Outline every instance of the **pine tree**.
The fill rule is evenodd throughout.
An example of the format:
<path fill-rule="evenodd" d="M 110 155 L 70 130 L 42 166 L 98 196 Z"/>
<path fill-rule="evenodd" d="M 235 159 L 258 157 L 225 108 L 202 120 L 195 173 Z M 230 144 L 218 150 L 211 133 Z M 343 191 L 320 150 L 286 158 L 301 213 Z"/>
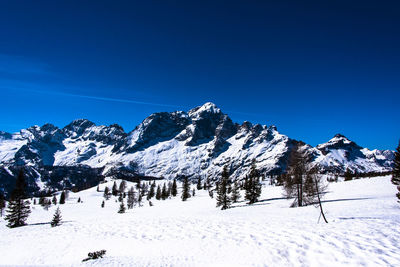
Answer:
<path fill-rule="evenodd" d="M 354 175 L 349 168 L 347 168 L 344 174 L 344 181 L 348 181 L 352 180 Z"/>
<path fill-rule="evenodd" d="M 118 213 L 123 214 L 121 213 L 125 213 L 126 209 L 124 203 L 124 201 L 121 201 L 121 203 L 119 207 Z"/>
<path fill-rule="evenodd" d="M 132 186 L 128 192 L 128 194 L 127 205 L 128 209 L 132 209 L 136 201 L 135 196 L 135 194 L 133 186 Z"/>
<path fill-rule="evenodd" d="M 51 200 L 50 200 L 46 198 L 45 198 L 42 205 L 45 210 L 47 211 L 51 205 Z"/>
<path fill-rule="evenodd" d="M 217 198 L 217 202 L 216 206 L 219 207 L 223 210 L 230 208 L 231 202 L 230 198 L 228 194 L 229 180 L 229 172 L 228 167 L 229 166 L 225 165 L 222 172 L 220 181 L 218 183 Z"/>
<path fill-rule="evenodd" d="M 1 190 L 0 193 L 0 217 L 4 216 L 3 215 L 4 208 L 6 207 L 6 204 L 3 192 Z"/>
<path fill-rule="evenodd" d="M 160 185 L 157 186 L 156 195 L 156 199 L 159 200 L 161 199 L 161 190 Z"/>
<path fill-rule="evenodd" d="M 394 185 L 396 185 L 399 192 L 396 195 L 400 203 L 400 140 L 398 145 L 394 154 L 394 165 L 393 169 L 392 178 L 391 180 Z"/>
<path fill-rule="evenodd" d="M 29 201 L 23 199 L 26 197 L 26 191 L 25 193 L 26 185 L 23 170 L 21 169 L 19 173 L 16 181 L 16 185 L 13 191 L 12 191 L 8 205 L 7 216 L 6 214 L 5 218 L 8 222 L 7 226 L 11 228 L 22 226 L 26 224 L 26 220 L 30 213 L 30 205 Z"/>
<path fill-rule="evenodd" d="M 259 178 L 259 173 L 256 168 L 255 160 L 253 160 L 250 172 L 247 180 L 245 198 L 250 201 L 249 202 L 248 204 L 252 204 L 258 201 L 259 196 L 260 198 L 261 192 L 261 184 Z"/>
<path fill-rule="evenodd" d="M 110 191 L 108 187 L 106 186 L 104 190 L 104 192 L 103 197 L 107 200 L 109 200 L 110 196 Z"/>
<path fill-rule="evenodd" d="M 167 188 L 167 198 L 170 198 L 171 194 L 172 186 L 172 184 L 169 180 Z"/>
<path fill-rule="evenodd" d="M 161 195 L 162 200 L 164 200 L 168 197 L 167 192 L 167 190 L 166 183 L 164 183 L 162 188 Z"/>
<path fill-rule="evenodd" d="M 142 195 L 138 193 L 137 202 L 138 206 L 141 207 L 142 205 Z"/>
<path fill-rule="evenodd" d="M 182 201 L 186 201 L 190 196 L 190 185 L 187 177 L 185 176 L 184 176 L 182 188 L 182 193 L 181 197 Z"/>
<path fill-rule="evenodd" d="M 198 180 L 197 185 L 196 189 L 197 187 L 197 190 L 201 190 L 202 188 L 201 179 L 199 176 Z"/>
<path fill-rule="evenodd" d="M 241 197 L 240 192 L 240 188 L 238 182 L 235 182 L 233 188 L 231 192 L 231 199 L 233 203 L 236 203 L 240 198 Z"/>
<path fill-rule="evenodd" d="M 117 186 L 115 181 L 114 181 L 112 189 L 112 194 L 113 196 L 117 196 L 118 195 L 118 191 Z"/>
<path fill-rule="evenodd" d="M 174 179 L 173 182 L 171 189 L 171 195 L 175 197 L 177 194 L 177 188 L 176 179 Z"/>
<path fill-rule="evenodd" d="M 149 187 L 147 183 L 143 182 L 142 187 L 141 194 L 143 198 L 148 192 L 149 190 Z"/>
<path fill-rule="evenodd" d="M 154 180 L 150 187 L 149 192 L 147 196 L 147 200 L 149 200 L 155 196 L 155 189 L 156 185 Z"/>
<path fill-rule="evenodd" d="M 119 185 L 119 192 L 122 193 L 125 191 L 126 187 L 126 181 L 124 180 L 122 180 Z"/>
<path fill-rule="evenodd" d="M 105 201 L 103 199 L 101 206 L 101 208 L 104 208 L 105 206 Z"/>
<path fill-rule="evenodd" d="M 52 204 L 57 205 L 57 199 L 55 195 L 54 195 L 52 199 Z"/>
<path fill-rule="evenodd" d="M 52 220 L 51 222 L 51 226 L 54 227 L 59 226 L 61 223 L 62 218 L 61 216 L 61 212 L 58 206 L 57 208 L 54 215 Z"/>
<path fill-rule="evenodd" d="M 64 191 L 63 190 L 60 196 L 59 204 L 65 204 L 65 201 L 66 195 Z"/>
<path fill-rule="evenodd" d="M 41 196 L 39 199 L 39 205 L 44 206 L 46 199 L 44 196 Z"/>

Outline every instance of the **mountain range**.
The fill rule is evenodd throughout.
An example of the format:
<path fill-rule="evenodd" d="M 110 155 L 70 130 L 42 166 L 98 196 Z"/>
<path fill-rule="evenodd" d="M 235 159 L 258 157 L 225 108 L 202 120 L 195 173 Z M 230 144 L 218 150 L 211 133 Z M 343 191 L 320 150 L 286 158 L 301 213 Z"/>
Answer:
<path fill-rule="evenodd" d="M 314 147 L 279 133 L 276 127 L 250 123 L 246 121 L 242 124 L 235 123 L 214 104 L 209 102 L 186 112 L 182 111 L 154 113 L 148 117 L 133 130 L 127 134 L 120 125 L 99 126 L 86 119 L 75 120 L 62 129 L 50 124 L 23 129 L 17 133 L 0 132 L 0 188 L 4 188 L 6 192 L 11 188 L 15 180 L 16 173 L 20 167 L 24 167 L 30 192 L 67 187 L 80 187 L 91 186 L 108 176 L 125 175 L 130 176 L 174 178 L 184 175 L 194 178 L 206 178 L 217 179 L 224 165 L 228 164 L 233 178 L 242 178 L 248 172 L 254 158 L 260 173 L 267 175 L 283 173 L 286 169 L 290 152 L 298 145 L 310 155 L 310 163 L 319 167 L 322 172 L 342 173 L 347 169 L 360 173 L 392 171 L 394 152 L 390 150 L 382 150 L 363 148 L 339 133 L 327 142 Z"/>

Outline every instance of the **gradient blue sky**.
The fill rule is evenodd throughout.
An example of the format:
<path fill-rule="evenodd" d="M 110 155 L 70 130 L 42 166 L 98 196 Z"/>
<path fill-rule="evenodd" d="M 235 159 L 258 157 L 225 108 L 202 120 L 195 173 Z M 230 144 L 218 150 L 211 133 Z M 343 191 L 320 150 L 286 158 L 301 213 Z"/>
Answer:
<path fill-rule="evenodd" d="M 0 76 L 1 104 L 0 130 L 14 132 L 20 129 L 49 122 L 61 127 L 78 118 L 86 118 L 98 124 L 119 123 L 128 132 L 152 113 L 162 111 L 187 110 L 208 101 L 214 102 L 236 122 L 241 123 L 245 120 L 268 125 L 275 124 L 281 133 L 313 145 L 327 141 L 337 133 L 341 133 L 363 146 L 382 149 L 394 149 L 400 137 L 400 5 L 393 1 L 72 1 L 0 1 Z"/>

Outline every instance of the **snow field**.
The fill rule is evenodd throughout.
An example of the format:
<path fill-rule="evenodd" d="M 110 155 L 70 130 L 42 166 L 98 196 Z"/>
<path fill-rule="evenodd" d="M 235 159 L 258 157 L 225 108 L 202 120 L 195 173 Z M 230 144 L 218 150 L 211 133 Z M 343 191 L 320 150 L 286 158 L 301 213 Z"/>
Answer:
<path fill-rule="evenodd" d="M 395 198 L 396 189 L 390 182 L 390 176 L 335 183 L 330 183 L 323 205 L 329 224 L 317 223 L 320 210 L 312 206 L 297 208 L 289 208 L 292 200 L 282 199 L 282 187 L 264 186 L 261 201 L 249 207 L 242 199 L 230 209 L 222 211 L 215 207 L 215 199 L 210 198 L 207 191 L 196 189 L 196 196 L 185 202 L 181 201 L 180 196 L 163 201 L 152 199 L 154 206 L 150 207 L 146 200 L 143 207 L 129 210 L 124 214 L 117 214 L 119 204 L 114 197 L 107 201 L 103 210 L 100 206 L 103 199 L 103 192 L 97 192 L 96 187 L 77 193 L 71 193 L 65 205 L 60 205 L 63 221 L 61 226 L 52 228 L 49 223 L 55 211 L 55 205 L 46 211 L 38 205 L 34 206 L 27 226 L 13 229 L 6 228 L 4 219 L 0 219 L 0 265 L 9 265 L 88 266 L 92 265 L 103 266 L 400 266 L 399 242 L 400 238 L 400 207 Z M 91 252 L 103 249 L 108 251 L 103 259 L 81 262 Z M 111 189 L 113 181 L 100 185 L 102 191 L 106 185 Z M 84 203 L 76 203 L 79 196 Z M 127 183 L 129 188 L 133 184 Z"/>

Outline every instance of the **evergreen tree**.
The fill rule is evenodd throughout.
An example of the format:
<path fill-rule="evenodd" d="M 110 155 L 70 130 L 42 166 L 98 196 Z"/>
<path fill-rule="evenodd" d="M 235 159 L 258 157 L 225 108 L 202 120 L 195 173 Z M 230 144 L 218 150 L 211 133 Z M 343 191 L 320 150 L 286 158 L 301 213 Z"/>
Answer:
<path fill-rule="evenodd" d="M 396 185 L 399 192 L 396 195 L 400 203 L 400 140 L 398 145 L 394 154 L 394 165 L 393 169 L 392 178 L 391 180 L 394 185 Z"/>
<path fill-rule="evenodd" d="M 172 184 L 169 180 L 167 188 L 167 198 L 169 198 L 171 196 Z"/>
<path fill-rule="evenodd" d="M 138 193 L 137 202 L 138 206 L 141 207 L 142 205 L 142 195 Z"/>
<path fill-rule="evenodd" d="M 4 216 L 3 215 L 4 208 L 6 207 L 6 204 L 3 192 L 1 190 L 0 193 L 0 217 Z"/>
<path fill-rule="evenodd" d="M 173 182 L 171 189 L 171 195 L 175 197 L 177 194 L 177 188 L 176 179 L 174 179 Z"/>
<path fill-rule="evenodd" d="M 150 187 L 149 192 L 147 196 L 148 201 L 149 200 L 155 196 L 155 189 L 156 185 L 154 180 Z"/>
<path fill-rule="evenodd" d="M 124 180 L 122 180 L 119 185 L 119 192 L 122 193 L 125 191 L 126 187 L 126 181 Z"/>
<path fill-rule="evenodd" d="M 104 192 L 103 197 L 107 200 L 109 200 L 110 196 L 110 191 L 108 187 L 106 186 L 104 190 Z"/>
<path fill-rule="evenodd" d="M 186 201 L 190 196 L 190 185 L 188 179 L 188 177 L 184 176 L 183 182 L 182 193 L 181 197 L 182 201 Z"/>
<path fill-rule="evenodd" d="M 26 191 L 25 193 L 26 185 L 23 171 L 22 168 L 19 172 L 14 190 L 12 191 L 8 205 L 7 216 L 6 214 L 5 218 L 8 222 L 7 226 L 11 228 L 22 226 L 26 224 L 26 220 L 30 213 L 30 205 L 29 201 L 23 199 L 26 197 Z"/>
<path fill-rule="evenodd" d="M 202 188 L 201 179 L 199 176 L 197 184 L 197 190 L 201 190 Z"/>
<path fill-rule="evenodd" d="M 104 208 L 105 206 L 105 201 L 103 199 L 101 206 L 101 208 Z"/>
<path fill-rule="evenodd" d="M 223 210 L 228 209 L 230 206 L 231 202 L 230 198 L 228 194 L 229 180 L 229 172 L 228 167 L 229 166 L 225 165 L 222 172 L 220 181 L 218 183 L 217 198 L 216 196 L 217 202 L 216 206 L 221 208 Z"/>
<path fill-rule="evenodd" d="M 123 214 L 121 213 L 125 213 L 126 209 L 124 203 L 124 201 L 122 200 L 120 205 L 119 208 L 118 213 Z"/>
<path fill-rule="evenodd" d="M 246 191 L 248 190 L 249 186 L 248 187 L 249 181 L 249 179 L 247 175 L 245 177 L 244 183 L 243 181 L 242 189 Z"/>
<path fill-rule="evenodd" d="M 118 191 L 117 186 L 115 181 L 114 181 L 112 189 L 112 194 L 113 196 L 117 196 L 118 195 Z"/>
<path fill-rule="evenodd" d="M 51 205 L 51 201 L 52 200 L 45 198 L 42 205 L 45 210 L 47 211 Z"/>
<path fill-rule="evenodd" d="M 132 186 L 128 192 L 127 205 L 128 209 L 132 209 L 136 201 L 135 196 L 135 194 L 133 186 Z"/>
<path fill-rule="evenodd" d="M 354 175 L 349 168 L 347 168 L 344 174 L 344 179 L 345 181 L 349 181 L 352 180 Z"/>
<path fill-rule="evenodd" d="M 61 216 L 61 212 L 58 206 L 57 208 L 54 215 L 52 220 L 51 223 L 51 227 L 55 227 L 60 225 L 61 223 L 62 218 Z"/>
<path fill-rule="evenodd" d="M 66 195 L 64 191 L 63 190 L 60 196 L 59 204 L 65 204 Z"/>
<path fill-rule="evenodd" d="M 44 206 L 46 199 L 44 196 L 41 196 L 39 199 L 39 205 Z"/>
<path fill-rule="evenodd" d="M 57 205 L 57 199 L 55 195 L 54 195 L 52 199 L 52 204 Z"/>
<path fill-rule="evenodd" d="M 161 195 L 162 200 L 164 200 L 168 197 L 167 192 L 167 190 L 166 183 L 164 183 L 162 188 Z"/>
<path fill-rule="evenodd" d="M 142 197 L 143 197 L 148 193 L 149 189 L 149 187 L 147 183 L 143 182 L 141 189 L 142 189 L 141 192 Z"/>
<path fill-rule="evenodd" d="M 233 203 L 236 203 L 240 198 L 241 197 L 240 192 L 240 188 L 238 182 L 235 182 L 233 188 L 231 192 L 231 199 Z"/>
<path fill-rule="evenodd" d="M 162 195 L 160 185 L 157 186 L 156 195 L 156 199 L 159 200 L 161 199 Z"/>
<path fill-rule="evenodd" d="M 250 172 L 248 176 L 247 185 L 245 186 L 246 188 L 245 199 L 249 200 L 249 204 L 253 204 L 253 203 L 257 202 L 261 194 L 261 184 L 259 178 L 259 173 L 256 168 L 255 160 L 253 160 Z"/>

